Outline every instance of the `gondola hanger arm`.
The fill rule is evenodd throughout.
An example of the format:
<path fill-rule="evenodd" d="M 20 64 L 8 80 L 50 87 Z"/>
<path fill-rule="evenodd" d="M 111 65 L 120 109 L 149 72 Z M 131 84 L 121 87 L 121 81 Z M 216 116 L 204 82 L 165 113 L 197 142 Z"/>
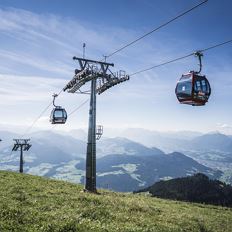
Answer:
<path fill-rule="evenodd" d="M 196 51 L 194 54 L 197 58 L 198 56 L 199 62 L 199 64 L 200 68 L 198 72 L 195 73 L 200 74 L 202 69 L 202 59 L 203 55 L 202 51 L 198 50 L 200 51 Z"/>
<path fill-rule="evenodd" d="M 51 96 L 53 96 L 53 103 L 54 107 L 58 107 L 55 105 L 55 98 L 59 95 L 55 93 Z"/>

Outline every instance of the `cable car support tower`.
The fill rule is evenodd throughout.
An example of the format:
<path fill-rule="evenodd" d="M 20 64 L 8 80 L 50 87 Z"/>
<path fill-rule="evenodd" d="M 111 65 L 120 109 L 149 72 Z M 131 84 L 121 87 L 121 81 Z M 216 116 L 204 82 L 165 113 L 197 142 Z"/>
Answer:
<path fill-rule="evenodd" d="M 14 139 L 15 143 L 13 149 L 12 147 L 12 151 L 16 151 L 20 150 L 20 163 L 19 172 L 22 173 L 23 173 L 23 166 L 24 162 L 23 155 L 23 151 L 28 151 L 31 147 L 33 145 L 29 144 L 30 139 Z"/>
<path fill-rule="evenodd" d="M 111 72 L 109 68 L 114 66 L 114 64 L 110 63 L 87 59 L 83 58 L 73 57 L 73 61 L 74 60 L 78 61 L 80 68 L 75 70 L 75 74 L 72 80 L 64 87 L 63 91 L 66 91 L 70 93 L 78 93 L 83 94 L 89 93 L 90 95 L 89 121 L 88 136 L 87 148 L 86 157 L 86 174 L 85 189 L 86 191 L 95 193 L 97 192 L 96 185 L 96 140 L 100 139 L 103 132 L 103 127 L 101 126 L 96 127 L 96 94 L 101 94 L 113 86 L 129 80 L 129 76 L 125 72 L 121 70 L 115 73 Z M 91 82 L 91 88 L 90 92 L 86 91 L 84 92 L 79 89 L 87 83 L 87 82 Z"/>

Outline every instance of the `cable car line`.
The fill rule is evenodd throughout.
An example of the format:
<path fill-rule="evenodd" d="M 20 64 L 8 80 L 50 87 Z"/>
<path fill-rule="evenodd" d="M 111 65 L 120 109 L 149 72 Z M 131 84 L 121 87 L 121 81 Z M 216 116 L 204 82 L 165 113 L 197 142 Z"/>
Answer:
<path fill-rule="evenodd" d="M 53 103 L 53 101 L 51 101 L 41 112 L 39 115 L 26 130 L 22 136 L 21 135 L 21 139 L 30 132 L 30 131 L 37 122 L 50 107 Z M 59 96 L 63 91 L 63 89 L 61 89 L 59 93 L 56 95 Z"/>
<path fill-rule="evenodd" d="M 144 72 L 151 70 L 155 68 L 169 64 L 177 61 L 180 60 L 187 58 L 193 55 L 194 55 L 194 53 L 190 53 L 190 54 L 180 57 L 177 58 L 163 63 L 156 65 L 152 66 L 148 68 L 137 71 L 131 74 L 129 74 L 130 77 Z"/>
<path fill-rule="evenodd" d="M 140 40 L 141 40 L 147 36 L 153 33 L 166 26 L 172 22 L 180 18 L 190 12 L 204 4 L 209 0 L 204 0 L 204 1 L 194 6 L 178 15 L 164 23 L 150 31 L 141 36 L 125 45 L 124 46 L 109 54 L 104 56 L 104 59 L 108 58 L 119 52 L 132 45 Z"/>
<path fill-rule="evenodd" d="M 158 30 L 172 22 L 183 16 L 188 13 L 207 2 L 209 0 L 206 0 L 202 2 L 193 7 L 177 16 L 165 23 L 156 28 L 140 37 L 133 41 L 129 43 L 112 53 L 104 57 L 106 58 L 110 57 L 126 48 L 140 40 Z M 171 63 L 179 60 L 184 59 L 193 55 L 195 53 L 191 53 L 191 54 L 186 55 L 167 62 L 157 65 L 151 67 L 146 69 L 141 70 L 131 74 L 130 76 L 132 76 L 143 72 L 148 71 L 154 68 L 155 68 Z M 40 114 L 33 122 L 22 136 L 23 137 L 31 130 L 36 123 L 41 117 L 48 109 L 52 104 L 52 101 Z M 218 44 L 202 50 L 200 51 L 206 51 L 223 45 L 228 43 L 232 42 L 232 40 L 228 40 L 228 41 Z M 59 96 L 63 91 L 63 89 L 61 89 L 61 90 L 57 95 Z"/>
<path fill-rule="evenodd" d="M 153 69 L 156 68 L 172 63 L 189 57 L 195 54 L 197 52 L 192 52 L 192 53 L 170 60 L 160 64 L 152 66 L 148 68 L 137 71 L 129 75 L 130 77 L 136 75 Z M 27 134 L 28 134 L 33 127 L 36 123 L 49 108 L 53 103 L 53 102 L 54 101 L 50 102 L 48 106 L 45 107 L 45 108 L 39 115 L 32 123 L 25 132 L 22 136 L 21 138 L 22 138 Z M 232 39 L 226 41 L 209 47 L 204 49 L 198 51 L 204 52 L 218 47 L 219 47 L 232 42 Z M 63 88 L 57 95 L 59 96 L 63 91 Z M 75 112 L 78 108 L 78 106 L 75 110 L 68 115 L 70 115 Z M 87 101 L 83 103 L 83 105 L 87 103 Z"/>
<path fill-rule="evenodd" d="M 34 126 L 37 122 L 44 114 L 50 107 L 50 106 L 54 105 L 54 98 L 42 111 L 39 115 L 26 130 L 22 136 L 20 137 L 22 138 L 29 133 Z M 56 97 L 58 97 L 63 91 L 63 87 L 57 95 L 56 93 Z M 77 110 L 76 108 L 74 111 Z"/>
<path fill-rule="evenodd" d="M 47 107 L 45 107 L 45 108 L 39 115 L 32 123 L 27 129 L 24 133 L 21 138 L 22 138 L 27 134 L 28 134 L 33 127 L 36 123 L 43 115 L 50 107 L 52 104 L 52 103 L 51 101 Z"/>
<path fill-rule="evenodd" d="M 89 102 L 89 99 L 86 100 L 80 105 L 76 108 L 70 113 L 68 115 L 69 117 L 78 110 L 82 107 L 88 102 Z"/>
<path fill-rule="evenodd" d="M 187 58 L 196 54 L 196 52 L 193 52 L 188 54 L 174 59 L 161 63 L 157 65 L 152 66 L 148 68 L 143 69 L 135 72 L 131 74 L 129 74 L 130 77 L 147 71 L 151 70 L 155 68 L 169 64 L 183 59 Z M 196 51 L 198 52 L 204 52 L 224 45 L 232 42 L 232 39 L 229 40 L 218 44 L 217 44 L 201 50 Z"/>
<path fill-rule="evenodd" d="M 199 51 L 204 52 L 218 47 L 224 45 L 228 43 L 231 43 L 232 41 L 232 39 L 229 40 L 218 44 L 217 44 L 202 50 Z"/>
<path fill-rule="evenodd" d="M 27 131 L 23 134 L 21 138 L 23 138 L 28 132 L 29 134 L 29 132 L 33 126 L 42 115 L 42 114 L 46 112 L 46 110 L 50 107 L 52 103 L 50 103 L 42 112 L 39 117 L 36 118 L 36 120 L 34 120 L 33 124 L 29 127 Z M 88 102 L 89 102 L 89 99 L 86 100 L 77 107 L 70 113 L 68 115 L 69 117 L 81 108 Z M 49 130 L 53 130 L 58 124 L 56 124 Z M 13 150 L 12 149 L 9 155 L 10 156 L 13 154 Z"/>
<path fill-rule="evenodd" d="M 197 52 L 193 52 L 186 55 L 173 59 L 157 65 L 152 66 L 148 68 L 137 71 L 129 75 L 131 77 L 138 74 L 160 67 L 177 61 L 188 58 L 188 57 L 192 56 Z M 51 101 L 47 107 L 45 107 L 45 108 L 40 114 L 33 122 L 26 131 L 23 135 L 22 138 L 31 130 L 36 123 L 49 108 L 52 104 L 52 102 Z M 219 47 L 232 42 L 232 39 L 226 41 L 209 47 L 204 49 L 198 51 L 204 52 L 218 47 Z M 63 88 L 57 95 L 59 96 L 63 90 Z"/>
<path fill-rule="evenodd" d="M 184 12 L 180 14 L 168 21 L 162 24 L 156 28 L 155 28 L 151 31 L 141 36 L 133 41 L 118 49 L 112 53 L 106 56 L 105 55 L 105 59 L 110 57 L 119 52 L 130 46 L 147 36 L 162 28 L 166 26 L 172 22 L 174 21 L 197 8 L 207 2 L 209 0 L 204 0 L 204 1 L 196 5 Z M 36 123 L 48 109 L 52 104 L 52 101 L 39 115 L 32 123 L 25 132 L 22 136 L 22 138 L 31 130 Z M 56 95 L 59 96 L 63 91 L 63 89 L 61 89 L 61 91 Z"/>
<path fill-rule="evenodd" d="M 68 118 L 69 117 L 81 108 L 88 102 L 89 102 L 89 99 L 88 99 L 83 102 L 70 113 L 68 114 Z M 55 124 L 51 129 L 51 130 L 55 128 L 58 124 Z"/>
<path fill-rule="evenodd" d="M 28 134 L 33 127 L 39 119 L 48 109 L 52 104 L 55 106 L 54 102 L 55 96 L 53 100 L 50 104 L 49 102 L 49 104 L 40 114 L 33 122 L 30 126 L 21 137 L 20 139 L 21 139 L 27 134 Z M 87 100 L 86 100 L 82 103 L 69 114 L 68 115 L 69 117 L 77 111 L 86 104 L 89 100 L 88 98 Z M 55 128 L 58 124 L 55 124 L 51 129 L 51 130 Z M 13 150 L 12 149 L 9 155 L 10 157 L 13 153 Z M 58 94 L 55 95 L 58 96 Z M 60 91 L 59 94 L 61 93 Z M 63 92 L 63 89 L 62 90 Z"/>

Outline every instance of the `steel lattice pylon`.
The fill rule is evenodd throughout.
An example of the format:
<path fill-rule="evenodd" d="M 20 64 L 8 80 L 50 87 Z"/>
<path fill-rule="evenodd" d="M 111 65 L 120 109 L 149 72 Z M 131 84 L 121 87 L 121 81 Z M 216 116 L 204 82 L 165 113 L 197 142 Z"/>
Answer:
<path fill-rule="evenodd" d="M 72 93 L 87 93 L 81 91 L 80 88 L 87 83 L 91 81 L 90 100 L 89 117 L 88 140 L 87 144 L 86 161 L 86 173 L 85 190 L 87 191 L 97 193 L 96 184 L 96 139 L 100 139 L 103 132 L 103 127 L 99 125 L 96 130 L 96 93 L 100 94 L 104 92 L 113 86 L 123 82 L 129 80 L 129 76 L 125 74 L 124 70 L 116 73 L 112 73 L 109 69 L 109 66 L 113 66 L 115 64 L 85 59 L 81 58 L 73 57 L 74 60 L 78 60 L 81 69 L 75 69 L 75 75 L 71 81 L 67 84 L 63 90 Z"/>

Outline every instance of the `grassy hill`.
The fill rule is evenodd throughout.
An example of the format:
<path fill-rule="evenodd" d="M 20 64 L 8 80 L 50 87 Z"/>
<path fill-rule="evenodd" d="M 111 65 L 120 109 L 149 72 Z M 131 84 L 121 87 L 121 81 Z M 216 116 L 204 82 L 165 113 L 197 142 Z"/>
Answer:
<path fill-rule="evenodd" d="M 145 232 L 156 231 L 174 231 L 178 232 L 185 231 L 213 232 L 214 231 L 232 231 L 232 209 L 219 207 L 165 200 L 158 199 L 143 195 L 124 194 L 104 191 L 100 191 L 99 195 L 90 194 L 82 191 L 83 186 L 60 181 L 56 181 L 34 176 L 10 172 L 0 171 L 0 231 L 18 231 L 22 232 L 33 231 L 65 232 L 72 231 L 79 231 L 83 232 L 88 231 L 100 232 L 109 231 L 118 232 L 141 231 Z"/>

